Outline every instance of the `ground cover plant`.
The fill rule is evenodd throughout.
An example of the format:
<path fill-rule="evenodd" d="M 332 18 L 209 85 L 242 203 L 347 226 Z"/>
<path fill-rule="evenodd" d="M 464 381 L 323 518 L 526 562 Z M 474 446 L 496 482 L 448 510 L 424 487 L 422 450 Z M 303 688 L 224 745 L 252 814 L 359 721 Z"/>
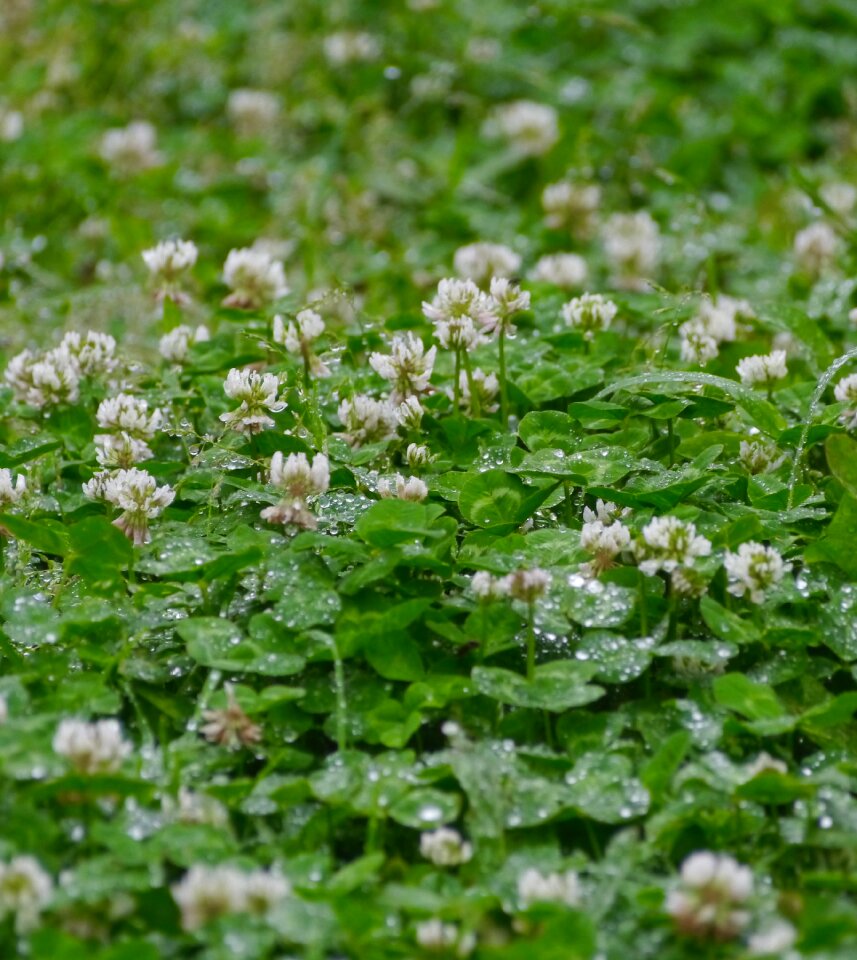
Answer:
<path fill-rule="evenodd" d="M 5 957 L 100 960 L 471 957 L 546 960 L 749 958 L 851 960 L 856 955 L 857 711 L 857 84 L 857 8 L 842 0 L 633 0 L 621 4 L 542 0 L 232 3 L 221 0 L 6 0 L 0 10 L 0 192 L 0 953 Z"/>

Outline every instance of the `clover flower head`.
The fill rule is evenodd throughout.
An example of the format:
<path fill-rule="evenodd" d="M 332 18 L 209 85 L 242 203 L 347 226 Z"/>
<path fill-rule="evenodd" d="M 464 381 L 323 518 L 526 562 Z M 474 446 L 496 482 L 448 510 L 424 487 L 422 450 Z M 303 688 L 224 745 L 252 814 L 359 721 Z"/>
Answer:
<path fill-rule="evenodd" d="M 603 239 L 605 254 L 614 271 L 613 280 L 619 288 L 634 290 L 645 290 L 645 278 L 655 270 L 660 255 L 660 232 L 656 222 L 647 211 L 642 210 L 634 213 L 615 214 L 606 222 Z"/>
<path fill-rule="evenodd" d="M 393 392 L 392 397 L 393 402 L 401 402 L 424 393 L 428 390 L 436 356 L 437 348 L 433 346 L 427 350 L 419 337 L 410 332 L 393 338 L 390 355 L 374 352 L 369 357 L 370 366 L 383 378 L 391 383 Z"/>
<path fill-rule="evenodd" d="M 547 153 L 559 139 L 559 127 L 557 111 L 550 105 L 523 99 L 504 104 L 497 108 L 487 126 L 487 133 L 502 136 L 520 156 L 538 156 Z"/>
<path fill-rule="evenodd" d="M 567 325 L 581 332 L 586 340 L 593 340 L 596 333 L 608 329 L 616 315 L 618 311 L 616 304 L 599 294 L 592 294 L 587 293 L 574 298 L 562 307 L 562 315 Z"/>
<path fill-rule="evenodd" d="M 395 412 L 398 425 L 408 431 L 415 432 L 420 430 L 422 419 L 425 411 L 419 399 L 415 396 L 409 396 L 398 405 Z"/>
<path fill-rule="evenodd" d="M 460 247 L 456 250 L 453 260 L 454 269 L 460 278 L 471 280 L 479 286 L 484 287 L 493 277 L 506 278 L 513 276 L 519 271 L 522 257 L 506 245 L 486 242 L 477 242 Z"/>
<path fill-rule="evenodd" d="M 450 951 L 455 956 L 461 958 L 469 956 L 474 950 L 476 943 L 475 935 L 471 933 L 463 934 L 457 925 L 435 918 L 418 923 L 416 927 L 416 941 L 425 951 L 449 954 Z"/>
<path fill-rule="evenodd" d="M 551 574 L 539 568 L 530 569 L 519 569 L 507 575 L 504 579 L 505 583 L 504 587 L 506 591 L 512 598 L 528 603 L 532 603 L 546 593 L 552 581 Z"/>
<path fill-rule="evenodd" d="M 753 874 L 749 868 L 740 864 L 733 857 L 704 851 L 691 855 L 682 864 L 679 886 L 668 894 L 665 908 L 682 933 L 708 939 L 723 941 L 735 938 L 749 924 L 750 916 L 744 905 L 753 893 Z"/>
<path fill-rule="evenodd" d="M 660 570 L 670 573 L 680 567 L 692 567 L 696 558 L 709 555 L 711 551 L 711 543 L 705 537 L 698 535 L 694 524 L 672 516 L 654 517 L 643 529 L 641 538 L 635 543 L 635 552 L 638 558 L 640 570 L 647 575 L 654 575 Z"/>
<path fill-rule="evenodd" d="M 474 368 L 469 377 L 466 370 L 459 371 L 459 404 L 461 409 L 466 410 L 470 408 L 473 395 L 475 394 L 480 410 L 487 413 L 495 412 L 499 405 L 496 401 L 500 387 L 497 375 L 493 373 L 487 374 L 480 368 Z M 454 392 L 451 388 L 446 391 L 452 400 Z"/>
<path fill-rule="evenodd" d="M 231 368 L 224 384 L 224 390 L 227 396 L 240 402 L 237 409 L 220 415 L 220 420 L 232 429 L 248 434 L 255 434 L 274 425 L 274 420 L 267 414 L 280 412 L 285 409 L 286 404 L 278 399 L 280 384 L 278 376 L 272 373 L 260 373 L 254 370 Z"/>
<path fill-rule="evenodd" d="M 502 329 L 513 335 L 516 329 L 511 320 L 516 313 L 529 309 L 530 305 L 530 294 L 526 291 L 522 291 L 519 285 L 504 277 L 493 277 L 490 282 L 489 304 L 487 313 L 484 313 L 478 318 L 486 333 L 491 334 Z"/>
<path fill-rule="evenodd" d="M 743 385 L 750 386 L 760 384 L 769 386 L 777 381 L 787 376 L 786 352 L 782 350 L 775 350 L 770 354 L 745 357 L 738 364 L 736 368 Z"/>
<path fill-rule="evenodd" d="M 577 874 L 571 870 L 544 874 L 535 868 L 531 867 L 524 870 L 519 876 L 517 882 L 518 900 L 525 909 L 535 903 L 551 902 L 573 907 L 580 903 L 580 886 Z"/>
<path fill-rule="evenodd" d="M 467 862 L 472 858 L 473 852 L 472 845 L 464 839 L 457 830 L 447 827 L 441 827 L 434 831 L 422 833 L 420 839 L 420 851 L 422 856 L 438 866 L 457 866 Z"/>
<path fill-rule="evenodd" d="M 588 267 L 586 261 L 582 256 L 572 253 L 558 253 L 543 256 L 538 260 L 529 275 L 531 280 L 545 283 L 549 283 L 564 289 L 575 289 L 583 287 L 586 283 L 588 276 Z"/>
<path fill-rule="evenodd" d="M 823 221 L 816 221 L 798 232 L 794 240 L 794 256 L 796 264 L 801 271 L 813 277 L 817 277 L 832 266 L 839 250 L 839 241 L 833 228 L 827 223 Z"/>
<path fill-rule="evenodd" d="M 168 485 L 158 486 L 156 479 L 144 470 L 131 468 L 118 470 L 114 472 L 104 471 L 96 475 L 83 486 L 84 495 L 92 499 L 103 499 L 124 512 L 113 523 L 138 546 L 150 540 L 148 521 L 157 517 L 174 500 L 175 491 Z"/>
<path fill-rule="evenodd" d="M 728 550 L 723 561 L 729 581 L 729 593 L 742 598 L 746 593 L 752 602 L 758 604 L 763 602 L 768 591 L 778 583 L 791 568 L 790 564 L 785 563 L 777 550 L 756 542 L 748 542 L 740 545 L 736 554 Z"/>
<path fill-rule="evenodd" d="M 163 162 L 163 158 L 157 149 L 157 135 L 154 125 L 145 121 L 135 121 L 122 128 L 115 128 L 107 131 L 101 139 L 100 154 L 102 158 L 118 176 L 130 176 L 158 166 Z"/>
<path fill-rule="evenodd" d="M 330 480 L 329 460 L 322 454 L 315 455 L 311 463 L 305 453 L 292 453 L 285 459 L 281 451 L 276 451 L 272 458 L 270 470 L 270 483 L 283 492 L 282 500 L 276 505 L 261 510 L 261 517 L 268 521 L 312 529 L 316 527 L 316 519 L 307 506 L 307 499 L 327 492 Z"/>
<path fill-rule="evenodd" d="M 838 382 L 834 390 L 834 396 L 836 401 L 845 405 L 839 416 L 840 423 L 849 431 L 857 430 L 857 372 L 844 378 Z"/>
<path fill-rule="evenodd" d="M 51 877 L 34 857 L 27 855 L 13 857 L 9 862 L 0 862 L 0 920 L 10 914 L 14 915 L 16 933 L 26 934 L 38 926 L 41 913 L 49 903 L 53 895 L 54 885 Z"/>
<path fill-rule="evenodd" d="M 91 776 L 100 774 L 117 772 L 126 757 L 130 755 L 132 747 L 123 737 L 119 722 L 112 718 L 89 722 L 73 718 L 67 718 L 62 720 L 53 738 L 53 748 L 55 753 L 66 759 L 77 772 Z"/>
<path fill-rule="evenodd" d="M 0 508 L 4 508 L 18 503 L 25 495 L 27 491 L 27 483 L 26 478 L 19 473 L 16 478 L 8 468 L 0 468 Z"/>
<path fill-rule="evenodd" d="M 289 291 L 282 262 L 275 259 L 267 250 L 255 248 L 232 249 L 228 255 L 223 268 L 223 282 L 232 292 L 223 300 L 226 306 L 244 309 L 257 309 L 286 295 Z"/>
<path fill-rule="evenodd" d="M 159 339 L 159 352 L 164 359 L 175 364 L 181 364 L 186 361 L 189 350 L 192 345 L 208 341 L 211 337 L 208 328 L 204 325 L 199 325 L 195 328 L 188 325 L 179 325 Z"/>
<path fill-rule="evenodd" d="M 421 502 L 427 498 L 429 491 L 424 481 L 416 477 L 405 478 L 400 474 L 396 474 L 392 480 L 388 479 L 381 480 L 378 485 L 378 493 L 384 500 L 393 498 L 415 502 Z"/>
<path fill-rule="evenodd" d="M 577 236 L 584 238 L 590 234 L 595 216 L 601 201 L 601 189 L 595 184 L 579 184 L 564 180 L 548 184 L 542 191 L 541 200 L 547 226 L 553 229 L 568 228 Z"/>
<path fill-rule="evenodd" d="M 344 435 L 352 446 L 357 447 L 366 443 L 381 442 L 395 435 L 397 423 L 396 409 L 389 400 L 379 400 L 364 394 L 357 394 L 341 401 L 338 408 L 337 415 L 344 428 Z"/>
<path fill-rule="evenodd" d="M 195 864 L 172 889 L 172 894 L 181 914 L 183 929 L 191 933 L 222 916 L 238 913 L 245 913 L 264 917 L 291 893 L 291 884 L 276 870 L 258 870 L 246 872 L 228 865 L 211 866 Z"/>
<path fill-rule="evenodd" d="M 226 683 L 225 688 L 228 703 L 225 708 L 204 710 L 202 715 L 206 723 L 199 729 L 202 736 L 211 743 L 223 746 L 230 750 L 235 750 L 242 746 L 251 746 L 259 742 L 262 737 L 261 727 L 253 723 L 237 701 L 232 684 Z"/>
<path fill-rule="evenodd" d="M 269 91 L 245 88 L 239 88 L 230 92 L 226 106 L 227 116 L 240 137 L 255 137 L 267 133 L 276 122 L 280 109 L 279 97 Z"/>
<path fill-rule="evenodd" d="M 195 265 L 198 255 L 197 247 L 193 242 L 175 239 L 160 242 L 154 247 L 143 251 L 141 255 L 152 279 L 160 289 L 172 289 L 179 279 Z"/>

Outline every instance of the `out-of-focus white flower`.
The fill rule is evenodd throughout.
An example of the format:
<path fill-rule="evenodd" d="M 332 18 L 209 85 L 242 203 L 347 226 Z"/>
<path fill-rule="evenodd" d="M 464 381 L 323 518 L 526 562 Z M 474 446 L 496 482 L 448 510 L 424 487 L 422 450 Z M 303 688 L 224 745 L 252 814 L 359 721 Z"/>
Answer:
<path fill-rule="evenodd" d="M 463 838 L 459 832 L 454 829 L 446 827 L 442 827 L 434 831 L 421 833 L 420 847 L 421 855 L 438 866 L 457 866 L 467 862 L 472 858 L 473 852 L 472 845 Z"/>
<path fill-rule="evenodd" d="M 377 38 L 370 33 L 358 31 L 342 31 L 327 35 L 324 39 L 323 46 L 325 55 L 329 63 L 336 66 L 344 66 L 352 63 L 373 61 L 379 57 L 381 48 Z"/>
<path fill-rule="evenodd" d="M 531 280 L 540 282 L 549 283 L 564 289 L 575 289 L 583 287 L 586 283 L 588 275 L 588 267 L 584 258 L 576 254 L 570 253 L 558 253 L 542 256 L 538 261 L 529 275 Z"/>
<path fill-rule="evenodd" d="M 518 100 L 503 105 L 497 108 L 487 126 L 487 133 L 501 136 L 509 142 L 513 149 L 523 156 L 535 156 L 547 153 L 555 144 L 559 138 L 559 128 L 557 112 L 552 106 L 528 100 Z"/>
<path fill-rule="evenodd" d="M 396 418 L 400 426 L 408 431 L 416 432 L 420 430 L 422 418 L 424 414 L 424 410 L 419 400 L 416 396 L 409 396 L 400 403 L 396 409 Z"/>
<path fill-rule="evenodd" d="M 817 221 L 798 232 L 794 241 L 794 257 L 799 270 L 813 277 L 817 277 L 832 266 L 839 250 L 839 243 L 836 233 L 830 225 L 823 221 Z"/>
<path fill-rule="evenodd" d="M 580 539 L 580 546 L 594 558 L 581 566 L 581 571 L 585 576 L 594 577 L 615 565 L 616 557 L 629 548 L 631 543 L 631 534 L 627 527 L 617 520 L 609 524 L 597 519 L 583 523 Z"/>
<path fill-rule="evenodd" d="M 380 442 L 393 436 L 397 430 L 396 409 L 390 401 L 376 399 L 364 394 L 357 394 L 341 401 L 338 408 L 337 415 L 344 428 L 344 434 L 349 443 L 356 447 L 367 443 Z"/>
<path fill-rule="evenodd" d="M 141 439 L 151 439 L 160 427 L 163 420 L 163 415 L 160 410 L 149 411 L 148 402 L 143 398 L 121 393 L 114 397 L 104 399 L 99 405 L 96 414 L 98 425 L 103 429 L 116 432 L 123 431 Z"/>
<path fill-rule="evenodd" d="M 263 374 L 253 370 L 231 368 L 223 387 L 226 395 L 240 404 L 237 409 L 220 415 L 220 420 L 232 429 L 248 434 L 255 434 L 274 425 L 273 419 L 269 416 L 268 412 L 278 413 L 285 409 L 286 404 L 278 398 L 280 383 L 276 374 L 270 373 Z"/>
<path fill-rule="evenodd" d="M 218 800 L 207 794 L 191 790 L 183 786 L 179 790 L 175 801 L 170 798 L 164 798 L 163 805 L 165 813 L 174 818 L 180 823 L 206 825 L 222 828 L 229 826 L 229 816 L 226 807 Z"/>
<path fill-rule="evenodd" d="M 660 251 L 660 232 L 657 224 L 647 211 L 638 211 L 634 213 L 612 215 L 604 227 L 603 241 L 605 253 L 614 271 L 613 282 L 622 289 L 635 290 L 645 290 L 646 280 L 656 268 Z"/>
<path fill-rule="evenodd" d="M 232 292 L 223 300 L 226 306 L 245 309 L 257 309 L 286 295 L 289 291 L 282 262 L 273 258 L 271 254 L 263 249 L 249 248 L 240 248 L 229 251 L 223 270 L 223 281 Z"/>
<path fill-rule="evenodd" d="M 3 105 L 0 105 L 0 141 L 7 142 L 11 142 L 18 139 L 22 136 L 24 129 L 24 125 L 23 114 L 19 111 L 11 109 Z"/>
<path fill-rule="evenodd" d="M 718 355 L 720 343 L 734 341 L 737 331 L 737 321 L 741 318 L 751 318 L 754 314 L 748 302 L 720 294 L 714 301 L 703 300 L 695 317 L 678 328 L 681 336 L 681 356 L 683 361 L 704 364 Z"/>
<path fill-rule="evenodd" d="M 785 461 L 786 457 L 774 443 L 760 439 L 746 441 L 742 440 L 739 446 L 739 459 L 752 475 L 774 471 Z"/>
<path fill-rule="evenodd" d="M 377 490 L 380 496 L 385 499 L 395 498 L 415 502 L 421 502 L 427 498 L 429 491 L 424 481 L 416 477 L 405 478 L 401 474 L 397 474 L 391 479 L 382 479 L 378 484 Z"/>
<path fill-rule="evenodd" d="M 27 491 L 27 483 L 26 478 L 19 473 L 16 478 L 8 468 L 2 468 L 0 471 L 0 509 L 17 503 L 23 498 Z"/>
<path fill-rule="evenodd" d="M 512 598 L 528 603 L 532 603 L 544 594 L 550 586 L 552 579 L 550 573 L 538 568 L 516 570 L 503 578 L 504 583 L 503 588 Z"/>
<path fill-rule="evenodd" d="M 680 355 L 683 362 L 704 365 L 719 355 L 718 341 L 704 330 L 701 326 L 693 322 L 687 322 L 680 327 Z"/>
<path fill-rule="evenodd" d="M 592 341 L 596 333 L 608 329 L 618 311 L 616 304 L 599 294 L 591 294 L 587 293 L 571 300 L 562 307 L 562 315 L 567 325 L 581 332 L 585 340 Z"/>
<path fill-rule="evenodd" d="M 460 958 L 468 957 L 476 947 L 476 936 L 473 932 L 462 933 L 455 924 L 445 923 L 438 919 L 432 919 L 418 924 L 416 930 L 417 941 L 422 948 L 430 952 L 448 953 L 451 951 L 454 956 Z"/>
<path fill-rule="evenodd" d="M 496 577 L 485 571 L 479 571 L 471 577 L 471 590 L 478 599 L 484 601 L 509 596 L 509 583 L 505 577 Z"/>
<path fill-rule="evenodd" d="M 169 298 L 178 303 L 186 303 L 188 299 L 186 295 L 181 289 L 180 282 L 183 277 L 196 264 L 198 253 L 197 247 L 193 242 L 180 240 L 167 240 L 159 243 L 154 247 L 143 251 L 141 255 L 156 289 L 156 294 L 159 300 Z"/>
<path fill-rule="evenodd" d="M 541 196 L 542 206 L 545 212 L 545 222 L 552 229 L 568 228 L 574 235 L 584 238 L 591 233 L 595 216 L 601 201 L 601 190 L 597 185 L 587 184 L 577 184 L 567 181 L 561 181 L 546 185 Z"/>
<path fill-rule="evenodd" d="M 739 361 L 736 369 L 742 383 L 747 386 L 760 384 L 769 386 L 778 380 L 787 377 L 786 351 L 782 350 L 776 350 L 768 355 L 758 355 L 746 357 Z"/>
<path fill-rule="evenodd" d="M 506 245 L 487 242 L 477 242 L 458 248 L 454 255 L 454 269 L 460 278 L 471 280 L 482 288 L 494 277 L 505 278 L 513 276 L 519 271 L 522 257 Z"/>
<path fill-rule="evenodd" d="M 100 467 L 128 469 L 143 461 L 152 458 L 153 453 L 146 441 L 134 437 L 124 431 L 117 434 L 99 434 L 94 437 L 97 461 Z"/>
<path fill-rule="evenodd" d="M 157 517 L 174 500 L 175 491 L 168 485 L 158 486 L 156 479 L 144 470 L 132 468 L 119 470 L 114 473 L 105 472 L 98 474 L 83 486 L 84 495 L 92 499 L 104 499 L 124 512 L 113 523 L 138 546 L 150 540 L 148 521 Z"/>
<path fill-rule="evenodd" d="M 594 512 L 589 506 L 584 506 L 583 513 L 583 519 L 585 523 L 590 523 L 598 521 L 606 525 L 610 525 L 627 517 L 631 512 L 630 508 L 623 508 L 611 501 L 605 501 L 601 498 L 597 498 Z"/>
<path fill-rule="evenodd" d="M 104 719 L 93 722 L 70 718 L 61 721 L 53 739 L 53 748 L 55 753 L 65 758 L 77 772 L 88 775 L 93 775 L 116 772 L 126 757 L 130 755 L 132 749 L 130 744 L 123 739 L 121 728 L 116 719 Z"/>
<path fill-rule="evenodd" d="M 115 128 L 107 131 L 102 137 L 99 154 L 117 175 L 133 175 L 158 166 L 163 162 L 163 158 L 157 149 L 157 134 L 153 125 L 145 121 L 136 121 L 123 128 Z"/>
<path fill-rule="evenodd" d="M 243 88 L 230 91 L 226 107 L 228 117 L 240 136 L 253 137 L 267 133 L 277 120 L 280 108 L 279 98 L 269 91 Z"/>
<path fill-rule="evenodd" d="M 479 368 L 474 368 L 469 378 L 465 369 L 459 372 L 459 405 L 461 409 L 466 410 L 470 409 L 474 393 L 479 409 L 484 413 L 496 412 L 499 405 L 495 401 L 499 391 L 499 381 L 495 373 L 487 374 Z M 446 392 L 450 398 L 454 398 L 454 392 L 450 387 Z"/>
<path fill-rule="evenodd" d="M 224 865 L 213 867 L 195 864 L 185 875 L 180 882 L 172 887 L 172 895 L 181 912 L 183 929 L 191 932 L 222 916 L 233 913 L 250 913 L 260 916 L 266 915 L 291 892 L 291 886 L 279 872 L 260 870 L 245 872 L 233 867 Z"/>
<path fill-rule="evenodd" d="M 0 920 L 10 914 L 14 915 L 16 933 L 24 934 L 36 928 L 39 923 L 40 915 L 52 898 L 54 887 L 52 879 L 33 856 L 23 855 L 12 858 L 8 863 L 0 863 Z"/>
<path fill-rule="evenodd" d="M 435 324 L 435 335 L 445 349 L 471 350 L 484 340 L 479 327 L 485 322 L 484 318 L 492 316 L 493 303 L 489 295 L 485 293 L 471 280 L 448 279 L 439 282 L 436 296 L 431 303 L 423 302 L 422 308 L 425 316 Z"/>
<path fill-rule="evenodd" d="M 790 950 L 797 938 L 797 933 L 794 927 L 785 920 L 779 918 L 761 930 L 751 935 L 748 940 L 748 948 L 751 956 L 767 957 L 771 960 L 790 960 L 792 955 L 784 953 Z"/>
<path fill-rule="evenodd" d="M 517 883 L 518 899 L 525 909 L 535 903 L 552 902 L 574 907 L 580 903 L 580 887 L 577 874 L 571 870 L 561 873 L 542 874 L 538 869 L 531 867 L 526 869 L 519 875 Z"/>
<path fill-rule="evenodd" d="M 211 743 L 234 750 L 242 746 L 252 746 L 258 743 L 262 737 L 261 727 L 253 722 L 237 701 L 233 685 L 227 682 L 224 686 L 227 700 L 226 707 L 206 709 L 202 714 L 205 724 L 199 728 L 201 735 Z"/>
<path fill-rule="evenodd" d="M 751 897 L 753 890 L 753 874 L 749 868 L 740 864 L 730 856 L 699 851 L 685 860 L 681 869 L 680 886 L 669 893 L 666 903 L 666 911 L 673 919 L 681 932 L 689 935 L 724 940 L 735 938 L 749 923 L 751 913 L 741 906 Z"/>
<path fill-rule="evenodd" d="M 9 713 L 8 702 L 4 696 L 0 695 L 0 725 L 5 724 L 9 717 Z"/>
<path fill-rule="evenodd" d="M 857 430 L 857 372 L 844 378 L 838 382 L 834 390 L 834 396 L 836 401 L 845 405 L 839 416 L 840 421 L 846 429 L 850 431 Z"/>
<path fill-rule="evenodd" d="M 284 346 L 289 353 L 302 357 L 306 369 L 315 376 L 326 377 L 330 375 L 330 370 L 313 351 L 313 344 L 325 332 L 325 324 L 320 314 L 311 309 L 305 309 L 298 312 L 294 320 L 286 325 L 281 315 L 277 314 L 273 320 L 273 341 Z"/>
<path fill-rule="evenodd" d="M 502 330 L 509 334 L 514 334 L 516 329 L 511 320 L 516 313 L 530 309 L 530 294 L 505 277 L 493 277 L 490 282 L 489 307 L 487 313 L 481 315 L 479 319 L 485 332 L 491 334 Z"/>
<path fill-rule="evenodd" d="M 708 556 L 711 551 L 711 543 L 704 537 L 697 534 L 695 525 L 672 516 L 654 517 L 643 529 L 641 538 L 634 545 L 641 572 L 650 576 L 654 575 L 660 570 L 671 573 L 680 567 L 691 567 L 697 557 Z"/>
<path fill-rule="evenodd" d="M 844 217 L 849 215 L 857 204 L 857 187 L 850 183 L 840 181 L 826 184 L 820 188 L 819 193 L 824 202 L 836 213 Z"/>
<path fill-rule="evenodd" d="M 433 346 L 426 350 L 420 338 L 411 332 L 393 338 L 390 355 L 374 352 L 369 356 L 369 363 L 378 374 L 392 384 L 392 402 L 400 402 L 427 392 L 438 348 Z"/>
<path fill-rule="evenodd" d="M 83 334 L 73 331 L 66 333 L 57 348 L 45 355 L 47 359 L 56 356 L 67 357 L 72 364 L 76 366 L 80 376 L 90 376 L 113 373 L 120 364 L 116 354 L 116 341 L 112 336 L 91 330 Z"/>
<path fill-rule="evenodd" d="M 329 463 L 327 457 L 322 454 L 315 455 L 311 464 L 304 453 L 291 453 L 285 460 L 281 451 L 276 451 L 272 458 L 270 472 L 270 483 L 281 490 L 284 495 L 279 504 L 261 510 L 261 517 L 271 522 L 295 525 L 307 529 L 315 529 L 316 519 L 306 506 L 308 498 L 320 495 L 328 490 L 330 479 Z"/>
<path fill-rule="evenodd" d="M 6 383 L 11 387 L 19 401 L 39 408 L 67 403 L 75 403 L 79 397 L 80 371 L 73 358 L 60 350 L 54 350 L 40 357 L 29 350 L 24 350 L 9 361 L 4 376 Z"/>
<path fill-rule="evenodd" d="M 475 947 L 476 943 L 475 935 L 471 933 L 463 934 L 455 924 L 445 923 L 439 919 L 431 919 L 417 924 L 416 931 L 416 938 L 419 945 L 425 950 L 432 952 L 445 952 L 452 951 L 454 956 L 462 958 L 470 955 Z"/>
<path fill-rule="evenodd" d="M 739 597 L 748 594 L 751 601 L 758 604 L 763 602 L 767 591 L 781 581 L 785 573 L 791 569 L 790 565 L 783 562 L 781 555 L 775 549 L 756 542 L 748 542 L 740 545 L 737 554 L 727 550 L 724 560 L 724 564 L 729 580 L 728 592 Z"/>
<path fill-rule="evenodd" d="M 190 347 L 195 344 L 208 341 L 210 337 L 208 328 L 204 325 L 200 325 L 195 328 L 185 325 L 179 325 L 159 339 L 159 350 L 162 357 L 172 363 L 181 364 L 185 362 Z"/>

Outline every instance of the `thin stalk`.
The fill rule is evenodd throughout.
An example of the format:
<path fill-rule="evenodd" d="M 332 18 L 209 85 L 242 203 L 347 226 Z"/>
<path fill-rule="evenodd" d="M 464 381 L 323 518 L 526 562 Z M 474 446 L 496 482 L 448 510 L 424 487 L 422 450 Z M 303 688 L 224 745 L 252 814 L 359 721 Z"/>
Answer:
<path fill-rule="evenodd" d="M 528 605 L 528 622 L 527 645 L 527 678 L 530 682 L 534 679 L 535 661 L 535 650 L 536 646 L 534 624 L 534 615 L 535 605 L 531 600 Z"/>
<path fill-rule="evenodd" d="M 505 342 L 506 332 L 505 325 L 500 325 L 498 340 L 499 362 L 500 396 L 500 407 L 501 423 L 504 430 L 506 429 L 508 422 L 507 376 L 506 369 Z"/>
<path fill-rule="evenodd" d="M 460 383 L 461 361 L 461 352 L 460 348 L 456 348 L 455 357 L 454 377 L 453 388 L 453 396 L 454 414 L 458 414 L 460 406 Z"/>
<path fill-rule="evenodd" d="M 464 364 L 470 395 L 470 408 L 471 416 L 478 418 L 481 412 L 478 395 L 476 391 L 469 354 L 464 350 L 463 355 Z"/>

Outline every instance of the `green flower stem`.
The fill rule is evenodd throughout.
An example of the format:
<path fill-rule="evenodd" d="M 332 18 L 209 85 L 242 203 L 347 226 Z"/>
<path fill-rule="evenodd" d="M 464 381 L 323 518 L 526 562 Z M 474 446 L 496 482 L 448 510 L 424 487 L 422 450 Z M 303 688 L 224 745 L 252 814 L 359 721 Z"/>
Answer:
<path fill-rule="evenodd" d="M 470 358 L 466 350 L 463 353 L 463 358 L 470 396 L 470 408 L 471 416 L 478 418 L 481 412 L 479 400 L 475 387 Z"/>
<path fill-rule="evenodd" d="M 500 325 L 498 340 L 499 364 L 500 394 L 500 409 L 501 423 L 504 430 L 507 428 L 508 417 L 507 380 L 505 346 L 506 330 L 504 325 Z"/>
<path fill-rule="evenodd" d="M 534 626 L 534 616 L 535 606 L 533 602 L 529 602 L 528 607 L 528 622 L 527 645 L 527 678 L 531 683 L 534 678 L 535 662 L 535 650 L 536 644 Z"/>
<path fill-rule="evenodd" d="M 460 382 L 461 360 L 461 351 L 458 347 L 455 352 L 454 380 L 453 383 L 453 397 L 454 415 L 458 415 L 460 404 Z"/>

